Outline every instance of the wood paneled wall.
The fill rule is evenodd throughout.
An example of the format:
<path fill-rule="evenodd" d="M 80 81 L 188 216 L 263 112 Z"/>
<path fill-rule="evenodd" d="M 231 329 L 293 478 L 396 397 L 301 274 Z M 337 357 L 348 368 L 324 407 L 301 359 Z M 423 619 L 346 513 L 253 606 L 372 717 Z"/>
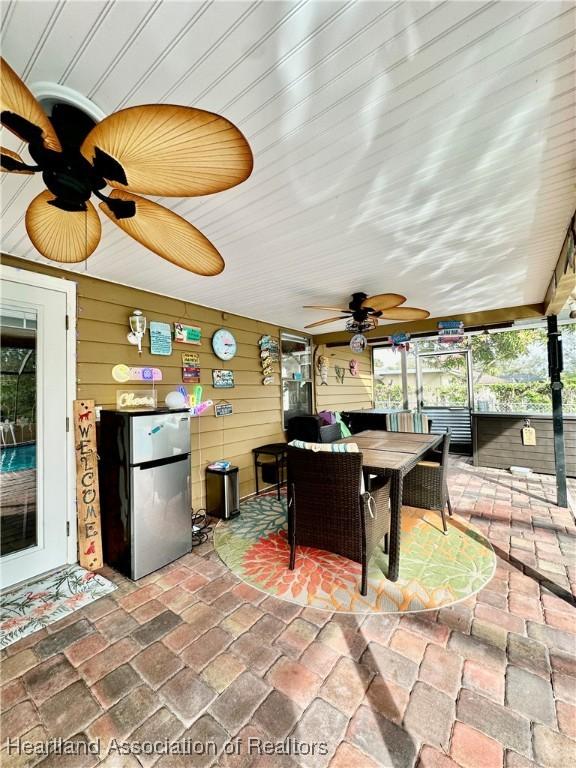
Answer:
<path fill-rule="evenodd" d="M 258 341 L 263 334 L 279 335 L 279 327 L 170 298 L 8 256 L 2 256 L 4 264 L 76 281 L 78 288 L 78 341 L 77 373 L 78 397 L 93 398 L 98 406 L 115 407 L 117 389 L 149 389 L 150 385 L 133 382 L 123 385 L 114 381 L 110 372 L 115 364 L 156 366 L 162 370 L 164 380 L 157 385 L 159 405 L 163 405 L 166 394 L 181 384 L 182 351 L 198 351 L 200 358 L 203 399 L 226 400 L 233 404 L 233 415 L 216 418 L 211 409 L 201 416 L 192 420 L 192 497 L 194 509 L 203 506 L 205 501 L 204 473 L 206 465 L 217 459 L 227 459 L 239 467 L 241 497 L 255 491 L 251 448 L 271 442 L 284 442 L 285 436 L 282 428 L 280 383 L 278 363 L 275 367 L 275 385 L 263 386 Z M 174 343 L 172 356 L 149 355 L 149 332 L 144 336 L 142 356 L 127 340 L 129 316 L 135 308 L 141 309 L 149 321 L 178 322 L 202 327 L 202 346 Z M 227 364 L 213 354 L 210 341 L 213 332 L 222 326 L 232 330 L 238 344 L 238 354 Z M 233 389 L 212 389 L 212 368 L 223 368 L 234 370 L 235 385 Z"/>
<path fill-rule="evenodd" d="M 316 350 L 315 357 L 315 377 L 316 411 L 329 410 L 353 410 L 373 407 L 373 378 L 371 353 L 370 349 L 361 354 L 352 353 L 348 346 L 330 347 L 321 344 Z M 322 385 L 320 376 L 316 367 L 316 362 L 320 355 L 325 355 L 329 361 L 328 385 Z M 352 358 L 359 361 L 359 375 L 354 377 L 350 374 L 349 363 Z M 335 366 L 345 368 L 343 383 L 337 382 Z"/>

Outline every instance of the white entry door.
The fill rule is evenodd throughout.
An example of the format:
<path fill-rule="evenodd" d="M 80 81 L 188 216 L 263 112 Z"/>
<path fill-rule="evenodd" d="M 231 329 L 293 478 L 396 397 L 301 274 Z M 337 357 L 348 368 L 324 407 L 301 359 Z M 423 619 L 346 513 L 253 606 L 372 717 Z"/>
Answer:
<path fill-rule="evenodd" d="M 1 370 L 1 400 L 0 518 L 1 528 L 0 585 L 2 589 L 52 570 L 68 562 L 69 450 L 67 419 L 71 394 L 68 387 L 67 315 L 70 282 L 3 267 L 0 298 Z M 5 279 L 12 274 L 15 279 Z"/>

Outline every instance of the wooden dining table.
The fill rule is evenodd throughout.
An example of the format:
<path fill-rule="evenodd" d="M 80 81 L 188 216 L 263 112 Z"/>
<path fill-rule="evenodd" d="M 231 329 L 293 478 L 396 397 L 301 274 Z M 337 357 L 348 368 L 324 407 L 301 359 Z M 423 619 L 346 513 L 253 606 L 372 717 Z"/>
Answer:
<path fill-rule="evenodd" d="M 336 442 L 341 443 L 357 443 L 363 457 L 363 468 L 369 490 L 369 475 L 384 475 L 390 478 L 390 499 L 391 515 L 389 541 L 389 556 L 388 579 L 393 582 L 398 580 L 401 538 L 402 493 L 404 477 L 410 472 L 429 450 L 438 446 L 443 441 L 443 436 L 430 434 L 391 432 L 379 430 L 367 430 Z"/>

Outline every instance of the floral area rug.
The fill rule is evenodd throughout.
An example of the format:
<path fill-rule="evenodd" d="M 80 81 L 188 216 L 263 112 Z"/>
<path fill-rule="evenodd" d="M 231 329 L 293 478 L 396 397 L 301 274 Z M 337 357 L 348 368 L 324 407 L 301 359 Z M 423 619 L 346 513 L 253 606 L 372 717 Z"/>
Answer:
<path fill-rule="evenodd" d="M 368 595 L 360 596 L 361 565 L 335 554 L 298 545 L 295 571 L 288 570 L 289 548 L 287 533 L 286 499 L 279 501 L 269 496 L 256 498 L 243 503 L 239 517 L 218 523 L 214 533 L 214 545 L 223 562 L 239 577 L 251 586 L 279 598 L 305 606 L 339 612 L 368 613 L 408 612 L 435 609 L 458 602 L 482 589 L 495 573 L 496 559 L 491 545 L 481 533 L 457 515 L 448 520 L 448 535 L 443 535 L 440 514 L 426 510 L 404 507 L 403 513 L 399 580 L 394 582 L 387 581 L 388 556 L 379 547 L 369 562 Z"/>
<path fill-rule="evenodd" d="M 48 625 L 61 619 L 76 610 L 115 590 L 116 586 L 106 579 L 77 565 L 71 565 L 47 576 L 5 592 L 0 595 L 0 648 L 5 647 Z"/>

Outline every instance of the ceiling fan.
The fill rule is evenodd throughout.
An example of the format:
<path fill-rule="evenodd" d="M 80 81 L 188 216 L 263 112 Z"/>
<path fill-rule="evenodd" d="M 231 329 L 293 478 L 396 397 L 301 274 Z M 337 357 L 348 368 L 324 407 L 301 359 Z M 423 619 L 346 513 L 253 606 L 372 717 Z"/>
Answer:
<path fill-rule="evenodd" d="M 49 117 L 41 105 L 8 64 L 1 58 L 0 108 L 2 124 L 27 144 L 34 165 L 29 165 L 14 151 L 1 147 L 1 171 L 22 174 L 40 173 L 47 188 L 32 201 L 25 215 L 26 230 L 35 248 L 45 257 L 63 263 L 73 263 L 85 260 L 94 252 L 101 238 L 101 221 L 90 199 L 92 195 L 100 200 L 99 208 L 118 227 L 153 252 L 182 268 L 201 275 L 216 275 L 224 269 L 224 261 L 214 245 L 197 229 L 176 213 L 139 195 L 186 197 L 212 194 L 235 186 L 249 177 L 253 167 L 252 151 L 243 134 L 230 122 L 217 114 L 185 106 L 161 104 L 130 107 L 119 111 L 97 122 L 72 104 L 55 103 Z M 103 192 L 107 186 L 113 189 L 108 195 Z"/>
<path fill-rule="evenodd" d="M 346 320 L 346 330 L 355 333 L 363 333 L 377 326 L 379 320 L 389 320 L 408 321 L 425 319 L 431 315 L 427 310 L 401 306 L 407 298 L 399 294 L 389 293 L 368 296 L 364 292 L 352 293 L 352 298 L 347 307 L 319 306 L 305 306 L 304 309 L 313 309 L 332 310 L 342 313 L 336 317 L 331 317 L 309 324 L 305 328 L 311 328 L 341 320 Z"/>

